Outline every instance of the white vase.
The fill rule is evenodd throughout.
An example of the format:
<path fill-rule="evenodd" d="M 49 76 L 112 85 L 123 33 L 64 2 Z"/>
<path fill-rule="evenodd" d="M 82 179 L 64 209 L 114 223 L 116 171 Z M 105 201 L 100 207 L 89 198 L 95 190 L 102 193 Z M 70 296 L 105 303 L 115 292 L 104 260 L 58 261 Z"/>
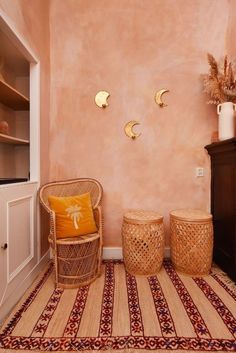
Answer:
<path fill-rule="evenodd" d="M 218 127 L 219 139 L 220 141 L 232 138 L 235 136 L 235 115 L 236 105 L 231 102 L 227 102 L 219 104 L 218 104 L 217 108 L 217 112 L 219 116 L 218 121 Z"/>

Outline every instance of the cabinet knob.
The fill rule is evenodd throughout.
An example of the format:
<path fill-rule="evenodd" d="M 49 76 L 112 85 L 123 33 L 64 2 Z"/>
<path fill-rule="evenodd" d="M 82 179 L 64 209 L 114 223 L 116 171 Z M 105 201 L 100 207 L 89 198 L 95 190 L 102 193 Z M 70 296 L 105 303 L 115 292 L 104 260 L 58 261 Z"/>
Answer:
<path fill-rule="evenodd" d="M 6 250 L 8 246 L 8 245 L 9 244 L 5 243 L 0 247 L 4 250 Z"/>

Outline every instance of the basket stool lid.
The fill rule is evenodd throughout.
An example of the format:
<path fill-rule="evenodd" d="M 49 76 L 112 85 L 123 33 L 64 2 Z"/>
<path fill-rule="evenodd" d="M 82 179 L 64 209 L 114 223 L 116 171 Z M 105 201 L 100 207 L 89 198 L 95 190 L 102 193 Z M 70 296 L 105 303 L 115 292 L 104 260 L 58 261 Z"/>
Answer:
<path fill-rule="evenodd" d="M 163 220 L 163 216 L 162 216 L 156 212 L 152 211 L 136 210 L 132 211 L 130 211 L 125 213 L 124 216 L 124 220 L 128 222 L 129 223 L 134 223 L 145 224 L 161 222 Z"/>
<path fill-rule="evenodd" d="M 197 209 L 180 209 L 178 210 L 174 210 L 170 212 L 170 216 L 177 219 L 181 220 L 192 221 L 208 221 L 212 219 L 212 215 L 209 213 L 205 211 Z"/>

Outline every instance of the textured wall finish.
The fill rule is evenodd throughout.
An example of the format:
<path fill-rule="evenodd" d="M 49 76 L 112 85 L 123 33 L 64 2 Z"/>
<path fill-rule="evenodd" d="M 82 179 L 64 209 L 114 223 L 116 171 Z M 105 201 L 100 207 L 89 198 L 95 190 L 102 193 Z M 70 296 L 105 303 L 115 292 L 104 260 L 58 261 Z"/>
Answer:
<path fill-rule="evenodd" d="M 235 59 L 236 61 L 236 45 L 235 41 L 236 33 L 236 1 L 234 0 L 229 0 L 229 14 L 228 29 L 226 39 L 226 46 L 227 52 L 230 56 L 230 57 Z"/>
<path fill-rule="evenodd" d="M 81 177 L 93 177 L 101 182 L 104 189 L 105 245 L 121 245 L 120 229 L 124 210 L 138 208 L 157 211 L 164 216 L 167 231 L 170 210 L 186 207 L 209 209 L 209 194 L 210 174 L 208 156 L 203 146 L 211 142 L 211 133 L 217 129 L 217 117 L 215 107 L 206 105 L 207 98 L 202 91 L 201 74 L 208 71 L 206 56 L 208 51 L 221 58 L 225 52 L 225 37 L 227 31 L 229 4 L 227 0 L 216 1 L 206 0 L 189 1 L 185 0 L 148 1 L 144 0 L 105 0 L 95 1 L 69 0 L 65 1 L 51 0 L 51 60 L 52 78 L 51 82 L 50 173 L 51 180 Z M 143 134 L 136 140 L 128 139 L 123 130 L 124 124 L 130 120 L 137 120 L 142 124 L 135 129 Z M 101 88 L 111 93 L 108 109 L 98 109 L 94 102 L 94 96 Z M 155 92 L 162 88 L 167 88 L 171 91 L 164 97 L 168 107 L 160 108 L 154 101 Z M 195 166 L 205 167 L 205 177 L 195 178 Z"/>

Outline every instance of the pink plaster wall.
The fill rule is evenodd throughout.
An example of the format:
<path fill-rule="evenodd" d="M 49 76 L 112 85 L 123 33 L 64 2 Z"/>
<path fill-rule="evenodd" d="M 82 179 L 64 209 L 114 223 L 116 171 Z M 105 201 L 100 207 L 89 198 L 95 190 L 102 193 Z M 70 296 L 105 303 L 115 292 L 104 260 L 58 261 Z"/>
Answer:
<path fill-rule="evenodd" d="M 41 83 L 40 97 L 40 120 L 41 132 L 40 137 L 41 145 L 40 149 L 41 155 L 41 166 L 40 170 L 41 174 L 41 182 L 44 183 L 48 181 L 49 175 L 49 156 L 48 152 L 49 148 L 49 138 L 50 96 L 50 54 L 49 39 L 50 35 L 49 30 L 49 8 L 50 2 L 47 0 L 0 0 L 0 9 L 6 13 L 13 22 L 16 28 L 22 35 L 39 58 L 40 62 L 41 75 L 40 76 Z M 47 250 L 48 246 L 47 236 L 48 234 L 48 228 L 43 217 L 42 226 L 42 234 L 41 249 L 42 255 Z"/>
<path fill-rule="evenodd" d="M 210 180 L 209 159 L 203 147 L 211 142 L 211 135 L 217 128 L 216 107 L 206 105 L 207 98 L 202 91 L 201 74 L 208 71 L 206 53 L 211 51 L 217 58 L 225 54 L 225 40 L 228 26 L 230 5 L 227 0 L 214 1 L 208 0 L 164 0 L 111 0 L 75 0 L 51 0 L 51 77 L 50 162 L 50 180 L 83 177 L 94 177 L 102 183 L 104 190 L 105 246 L 117 246 L 121 244 L 121 235 L 120 231 L 123 213 L 128 209 L 136 208 L 155 210 L 164 215 L 167 233 L 170 210 L 186 207 L 209 209 Z M 123 129 L 125 123 L 133 118 L 142 124 L 135 129 L 143 134 L 134 141 L 125 136 Z M 94 104 L 94 97 L 98 90 L 106 90 L 110 92 L 109 107 L 103 111 Z M 154 92 L 164 87 L 171 91 L 164 97 L 168 107 L 162 109 L 154 103 Z M 195 178 L 195 169 L 198 165 L 205 168 L 205 177 Z"/>
<path fill-rule="evenodd" d="M 232 60 L 232 58 L 236 59 L 236 40 L 235 42 L 236 34 L 236 1 L 234 0 L 229 0 L 229 21 L 227 34 L 226 39 L 226 44 L 227 52 Z"/>

